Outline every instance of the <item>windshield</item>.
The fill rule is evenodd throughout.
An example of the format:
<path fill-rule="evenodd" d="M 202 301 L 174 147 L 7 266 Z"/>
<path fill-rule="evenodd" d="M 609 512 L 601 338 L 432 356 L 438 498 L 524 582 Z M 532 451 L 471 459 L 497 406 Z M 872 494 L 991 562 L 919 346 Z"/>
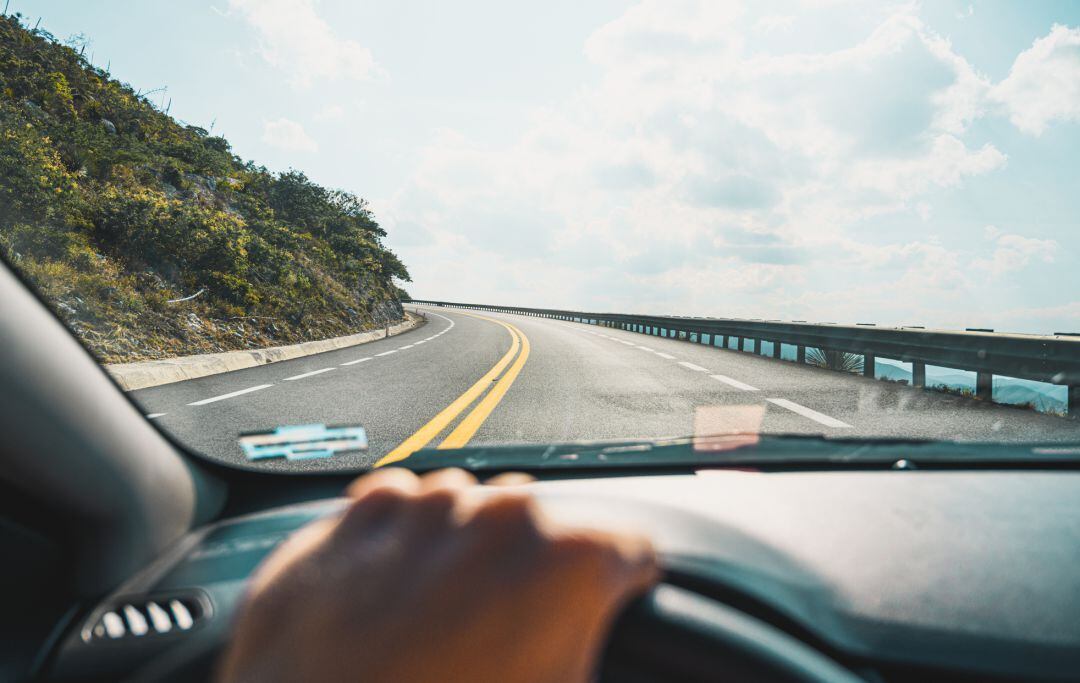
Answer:
<path fill-rule="evenodd" d="M 152 421 L 198 454 L 233 465 L 295 470 L 353 469 L 404 462 L 423 449 L 522 446 L 516 458 L 579 457 L 581 449 L 545 450 L 554 443 L 615 442 L 587 453 L 598 468 L 626 453 L 674 453 L 644 444 L 689 436 L 699 453 L 762 437 L 1064 445 L 1080 443 L 1080 167 L 1080 5 L 1064 3 L 667 2 L 444 3 L 246 0 L 113 6 L 41 0 L 11 3 L 0 23 L 0 255 L 35 289 Z"/>

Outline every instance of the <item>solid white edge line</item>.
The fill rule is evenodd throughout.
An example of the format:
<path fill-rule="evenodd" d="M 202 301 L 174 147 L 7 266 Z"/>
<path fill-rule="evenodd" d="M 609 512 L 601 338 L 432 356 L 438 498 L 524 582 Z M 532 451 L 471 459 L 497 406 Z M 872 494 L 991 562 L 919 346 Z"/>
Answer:
<path fill-rule="evenodd" d="M 348 366 L 371 360 L 372 360 L 372 357 L 366 357 L 346 362 L 341 364 L 343 366 Z"/>
<path fill-rule="evenodd" d="M 681 366 L 693 371 L 700 372 L 709 372 L 709 370 L 705 368 L 695 364 L 685 361 L 680 361 L 678 364 Z"/>
<path fill-rule="evenodd" d="M 392 350 L 376 354 L 375 353 L 375 357 L 379 357 L 389 355 L 397 352 L 397 349 L 393 349 L 395 350 Z"/>
<path fill-rule="evenodd" d="M 336 369 L 331 367 L 329 368 L 325 368 L 308 372 L 298 375 L 282 379 L 284 381 L 292 381 L 301 379 L 324 373 Z"/>
<path fill-rule="evenodd" d="M 713 374 L 715 375 L 710 375 L 711 378 L 741 390 L 746 391 L 758 391 L 759 389 L 750 385 L 723 375 Z"/>
<path fill-rule="evenodd" d="M 640 345 L 637 345 L 636 348 L 652 353 L 654 352 L 654 350 L 648 347 Z"/>
<path fill-rule="evenodd" d="M 398 347 L 398 350 L 405 350 L 413 347 L 414 345 L 412 344 L 410 344 L 402 347 Z"/>
<path fill-rule="evenodd" d="M 189 403 L 188 406 L 199 406 L 218 401 L 253 392 L 273 386 L 272 384 L 264 384 L 236 391 L 202 400 Z"/>
<path fill-rule="evenodd" d="M 824 425 L 837 428 L 852 428 L 852 426 L 841 421 L 796 403 L 787 399 L 779 398 L 768 398 L 767 401 L 808 418 Z"/>
<path fill-rule="evenodd" d="M 656 356 L 670 360 L 674 360 L 676 358 L 673 356 L 665 353 L 659 352 L 654 352 Z"/>
<path fill-rule="evenodd" d="M 151 413 L 144 416 L 148 419 L 153 419 L 164 416 L 168 413 Z"/>

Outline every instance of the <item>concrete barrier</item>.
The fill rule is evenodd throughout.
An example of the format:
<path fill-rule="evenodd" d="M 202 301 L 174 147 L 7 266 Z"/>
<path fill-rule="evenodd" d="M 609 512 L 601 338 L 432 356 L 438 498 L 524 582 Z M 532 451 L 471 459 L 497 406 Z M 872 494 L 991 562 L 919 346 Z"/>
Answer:
<path fill-rule="evenodd" d="M 386 334 L 383 329 L 344 336 L 290 345 L 210 354 L 204 354 L 141 362 L 105 365 L 105 369 L 123 389 L 129 391 L 272 363 L 358 345 L 385 338 Z M 393 336 L 420 327 L 426 320 L 410 312 L 406 312 L 406 320 L 389 328 L 389 335 Z"/>

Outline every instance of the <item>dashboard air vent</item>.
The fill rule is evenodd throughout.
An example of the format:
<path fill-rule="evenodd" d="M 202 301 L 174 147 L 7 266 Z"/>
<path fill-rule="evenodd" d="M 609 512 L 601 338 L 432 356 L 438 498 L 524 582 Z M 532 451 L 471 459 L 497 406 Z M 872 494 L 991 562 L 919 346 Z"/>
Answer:
<path fill-rule="evenodd" d="M 152 636 L 190 630 L 209 614 L 209 609 L 197 596 L 177 596 L 149 597 L 136 600 L 118 602 L 115 606 L 100 613 L 84 632 L 84 641 L 104 640 L 118 640 L 123 638 Z"/>

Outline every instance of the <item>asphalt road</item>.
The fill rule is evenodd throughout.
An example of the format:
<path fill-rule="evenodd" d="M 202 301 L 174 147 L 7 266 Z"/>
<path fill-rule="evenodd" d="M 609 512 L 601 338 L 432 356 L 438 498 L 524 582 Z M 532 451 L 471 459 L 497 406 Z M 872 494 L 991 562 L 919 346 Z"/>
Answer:
<path fill-rule="evenodd" d="M 991 441 L 1080 441 L 1080 422 L 730 350 L 583 324 L 513 315 L 421 307 L 428 315 L 428 323 L 404 334 L 347 349 L 132 392 L 133 397 L 156 422 L 189 446 L 211 457 L 232 462 L 246 461 L 235 440 L 240 433 L 313 423 L 361 425 L 369 432 L 369 451 L 321 460 L 261 462 L 268 467 L 319 469 L 366 466 L 399 459 L 422 445 L 568 441 L 662 437 L 735 431 Z"/>

